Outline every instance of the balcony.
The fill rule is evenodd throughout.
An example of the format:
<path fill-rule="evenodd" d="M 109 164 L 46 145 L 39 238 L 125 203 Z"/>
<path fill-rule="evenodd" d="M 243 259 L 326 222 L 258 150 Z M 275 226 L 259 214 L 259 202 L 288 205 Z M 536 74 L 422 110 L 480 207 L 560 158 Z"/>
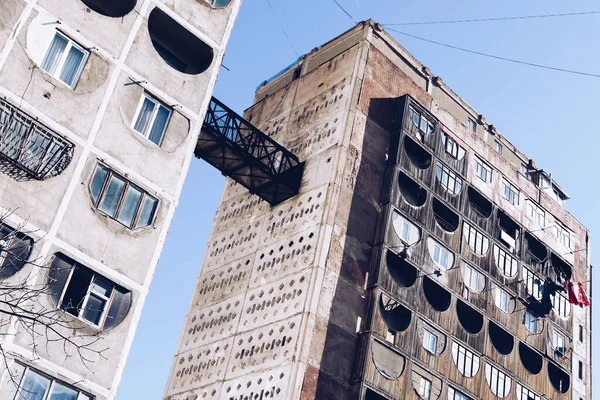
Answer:
<path fill-rule="evenodd" d="M 59 135 L 4 99 L 0 99 L 0 171 L 19 181 L 34 180 L 41 180 L 61 174 L 72 160 L 74 145 Z"/>
<path fill-rule="evenodd" d="M 296 195 L 300 187 L 305 163 L 300 162 L 296 156 L 245 120 L 218 100 L 213 97 L 210 103 L 203 125 L 195 151 L 196 157 L 203 159 L 221 171 L 224 175 L 233 179 L 272 205 L 280 203 Z"/>

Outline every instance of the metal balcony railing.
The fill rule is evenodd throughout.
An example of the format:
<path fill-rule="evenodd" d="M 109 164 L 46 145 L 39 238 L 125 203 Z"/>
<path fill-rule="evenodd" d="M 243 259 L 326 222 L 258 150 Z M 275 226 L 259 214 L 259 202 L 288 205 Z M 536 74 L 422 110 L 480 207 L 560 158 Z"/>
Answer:
<path fill-rule="evenodd" d="M 5 99 L 0 99 L 0 160 L 2 171 L 20 180 L 33 179 L 40 180 L 60 174 L 69 164 L 73 156 L 74 145 L 9 102 Z"/>
<path fill-rule="evenodd" d="M 254 193 L 273 205 L 280 203 L 297 194 L 300 187 L 304 165 L 296 156 L 218 100 L 213 97 L 209 106 L 195 152 L 196 156 L 205 160 L 218 169 L 225 175 L 230 177 Z"/>

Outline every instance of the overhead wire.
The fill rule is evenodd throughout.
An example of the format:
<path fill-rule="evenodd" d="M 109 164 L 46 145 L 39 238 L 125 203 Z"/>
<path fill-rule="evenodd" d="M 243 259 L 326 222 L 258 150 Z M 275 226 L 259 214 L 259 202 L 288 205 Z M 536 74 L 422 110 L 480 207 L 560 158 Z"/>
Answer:
<path fill-rule="evenodd" d="M 292 49 L 298 58 L 300 56 L 289 35 L 284 25 L 285 21 L 284 20 L 282 12 L 280 11 L 282 15 L 282 17 L 280 21 L 280 26 L 283 32 L 283 33 Z M 275 9 L 272 5 L 270 0 L 266 0 L 268 5 L 273 13 L 275 13 Z"/>
<path fill-rule="evenodd" d="M 336 0 L 333 0 L 333 1 L 356 25 L 357 22 L 351 14 Z"/>
<path fill-rule="evenodd" d="M 387 28 L 387 30 L 409 37 L 429 43 L 448 48 L 460 51 L 485 57 L 528 66 L 571 74 L 596 78 L 600 78 L 600 74 L 593 73 L 557 67 L 519 60 L 473 50 L 445 43 L 411 34 L 392 28 Z"/>

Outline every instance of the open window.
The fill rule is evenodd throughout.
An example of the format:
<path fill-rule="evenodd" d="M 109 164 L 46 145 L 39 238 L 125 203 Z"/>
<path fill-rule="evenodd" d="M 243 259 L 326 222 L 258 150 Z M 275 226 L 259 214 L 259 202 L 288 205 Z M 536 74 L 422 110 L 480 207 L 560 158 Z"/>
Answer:
<path fill-rule="evenodd" d="M 372 340 L 371 351 L 372 359 L 376 368 L 383 377 L 389 380 L 398 380 L 404 371 L 406 361 L 404 357 L 398 353 L 376 340 Z"/>
<path fill-rule="evenodd" d="M 4 279 L 13 275 L 23 268 L 30 256 L 33 245 L 33 240 L 29 237 L 5 224 L 0 223 L 0 279 Z"/>
<path fill-rule="evenodd" d="M 468 195 L 468 199 L 470 207 L 482 218 L 489 218 L 491 215 L 493 210 L 493 206 L 491 202 L 482 195 L 476 190 L 470 186 L 469 186 L 467 191 Z"/>
<path fill-rule="evenodd" d="M 548 361 L 548 376 L 551 383 L 555 390 L 562 394 L 567 393 L 570 387 L 570 378 L 569 374 L 553 362 Z"/>
<path fill-rule="evenodd" d="M 389 250 L 386 252 L 386 263 L 388 271 L 395 282 L 400 286 L 408 288 L 414 285 L 417 277 L 417 269 L 404 258 Z"/>
<path fill-rule="evenodd" d="M 536 375 L 540 373 L 542 369 L 543 365 L 543 358 L 541 354 L 532 349 L 528 346 L 521 342 L 519 344 L 519 354 L 521 362 L 525 369 L 531 374 Z"/>
<path fill-rule="evenodd" d="M 410 325 L 412 317 L 412 312 L 395 300 L 388 296 L 382 293 L 380 297 L 379 307 L 383 319 L 387 326 L 395 333 L 404 332 Z"/>
<path fill-rule="evenodd" d="M 506 331 L 498 325 L 491 321 L 490 320 L 488 328 L 488 332 L 490 340 L 494 347 L 500 354 L 505 355 L 509 355 L 513 351 L 514 345 L 514 337 L 510 333 Z"/>
<path fill-rule="evenodd" d="M 389 400 L 388 398 L 374 391 L 367 387 L 365 395 L 364 400 Z"/>
<path fill-rule="evenodd" d="M 520 235 L 520 228 L 518 224 L 511 218 L 505 213 L 501 210 L 498 210 L 498 217 L 499 235 L 498 239 L 514 254 L 518 249 L 518 243 Z"/>
<path fill-rule="evenodd" d="M 404 140 L 405 153 L 413 165 L 418 168 L 423 170 L 428 169 L 431 165 L 432 161 L 432 157 L 430 153 L 429 153 L 413 140 L 410 137 L 406 136 Z"/>
<path fill-rule="evenodd" d="M 457 300 L 456 309 L 457 316 L 461 324 L 466 331 L 471 334 L 478 334 L 481 330 L 483 326 L 483 315 L 465 303 L 461 300 Z"/>
<path fill-rule="evenodd" d="M 56 254 L 51 266 L 49 277 L 49 285 L 53 299 L 58 308 L 102 330 L 110 329 L 122 322 L 128 313 L 132 302 L 132 296 L 130 291 L 116 284 L 92 270 L 62 254 Z"/>
<path fill-rule="evenodd" d="M 429 303 L 436 311 L 443 312 L 447 311 L 449 309 L 451 302 L 451 294 L 445 289 L 430 278 L 426 276 L 423 279 L 423 290 L 426 298 Z"/>
<path fill-rule="evenodd" d="M 553 268 L 558 276 L 559 276 L 563 279 L 570 280 L 572 277 L 572 273 L 573 269 L 572 266 L 563 260 L 558 256 L 551 251 L 551 263 Z"/>
<path fill-rule="evenodd" d="M 96 12 L 103 15 L 116 18 L 125 16 L 135 8 L 137 0 L 81 0 L 87 7 Z"/>
<path fill-rule="evenodd" d="M 541 268 L 542 264 L 547 260 L 548 256 L 548 251 L 545 245 L 528 232 L 526 232 L 524 236 L 527 247 L 527 252 L 529 256 L 530 262 L 535 268 L 536 270 Z"/>
<path fill-rule="evenodd" d="M 398 182 L 400 190 L 402 197 L 410 204 L 416 207 L 424 206 L 427 198 L 427 191 L 416 182 L 403 172 L 400 172 L 398 178 Z"/>
<path fill-rule="evenodd" d="M 185 74 L 196 75 L 206 71 L 213 62 L 214 52 L 212 48 L 158 8 L 154 8 L 148 18 L 148 27 L 150 38 L 155 49 L 162 58 L 173 68 Z"/>
<path fill-rule="evenodd" d="M 458 215 L 442 202 L 434 198 L 432 202 L 432 208 L 434 213 L 435 219 L 439 226 L 444 230 L 448 232 L 454 232 L 458 229 L 459 223 L 459 219 Z"/>

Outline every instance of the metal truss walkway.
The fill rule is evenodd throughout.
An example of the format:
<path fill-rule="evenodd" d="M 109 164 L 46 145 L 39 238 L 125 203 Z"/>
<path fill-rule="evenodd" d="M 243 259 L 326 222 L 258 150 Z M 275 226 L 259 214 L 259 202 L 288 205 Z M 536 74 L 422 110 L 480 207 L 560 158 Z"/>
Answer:
<path fill-rule="evenodd" d="M 272 205 L 280 203 L 296 195 L 300 187 L 304 168 L 304 164 L 293 154 L 218 100 L 213 97 L 208 108 L 201 133 L 195 151 L 196 157 L 203 159 L 221 171 L 224 175 L 233 179 Z"/>

